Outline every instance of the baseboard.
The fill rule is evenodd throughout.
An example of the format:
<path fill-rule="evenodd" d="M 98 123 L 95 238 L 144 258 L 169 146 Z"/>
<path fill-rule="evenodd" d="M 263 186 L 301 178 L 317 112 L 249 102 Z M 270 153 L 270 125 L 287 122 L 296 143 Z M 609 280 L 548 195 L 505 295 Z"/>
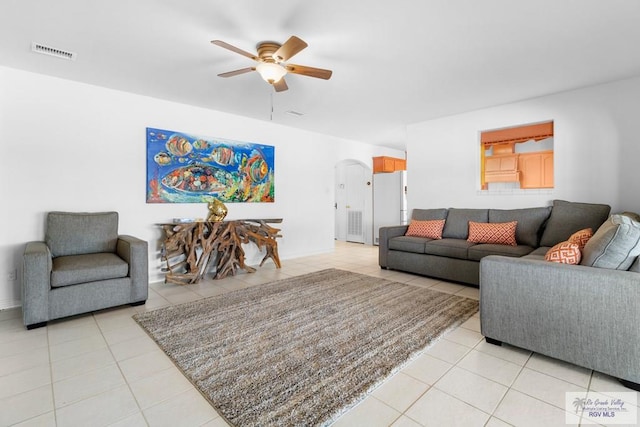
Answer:
<path fill-rule="evenodd" d="M 155 272 L 151 273 L 151 271 L 148 278 L 149 283 L 161 282 L 164 281 L 165 275 L 164 273 L 160 272 Z"/>
<path fill-rule="evenodd" d="M 14 308 L 20 307 L 22 305 L 20 300 L 8 299 L 4 299 L 6 300 L 0 300 L 0 310 L 4 310 Z"/>

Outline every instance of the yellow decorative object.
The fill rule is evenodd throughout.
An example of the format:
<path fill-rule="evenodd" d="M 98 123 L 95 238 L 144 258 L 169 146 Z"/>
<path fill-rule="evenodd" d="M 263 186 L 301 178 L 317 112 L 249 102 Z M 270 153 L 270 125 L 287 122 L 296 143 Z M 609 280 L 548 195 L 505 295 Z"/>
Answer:
<path fill-rule="evenodd" d="M 212 200 L 214 201 L 208 203 L 209 214 L 206 221 L 214 222 L 218 222 L 223 221 L 227 214 L 228 210 L 226 206 L 221 202 L 217 199 Z"/>

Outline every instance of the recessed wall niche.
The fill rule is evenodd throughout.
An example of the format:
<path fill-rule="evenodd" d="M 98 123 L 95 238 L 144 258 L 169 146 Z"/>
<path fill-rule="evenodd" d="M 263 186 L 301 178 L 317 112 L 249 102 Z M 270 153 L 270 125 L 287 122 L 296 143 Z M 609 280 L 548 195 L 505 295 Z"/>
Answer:
<path fill-rule="evenodd" d="M 480 131 L 480 176 L 481 190 L 545 189 L 554 188 L 554 144 L 553 121 L 526 124 L 505 128 Z"/>

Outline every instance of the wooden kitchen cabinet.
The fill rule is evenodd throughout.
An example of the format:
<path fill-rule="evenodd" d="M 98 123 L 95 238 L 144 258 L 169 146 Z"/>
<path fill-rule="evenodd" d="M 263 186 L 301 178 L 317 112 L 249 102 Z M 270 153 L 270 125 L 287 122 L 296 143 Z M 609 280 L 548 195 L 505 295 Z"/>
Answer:
<path fill-rule="evenodd" d="M 484 169 L 485 182 L 489 183 L 492 182 L 516 182 L 520 180 L 518 154 L 512 154 L 507 154 L 488 156 L 485 159 L 485 171 Z"/>
<path fill-rule="evenodd" d="M 554 188 L 554 173 L 553 150 L 548 151 L 544 151 L 519 154 L 519 161 L 521 173 L 521 188 L 525 189 L 540 188 Z"/>
<path fill-rule="evenodd" d="M 386 156 L 380 156 L 378 157 L 373 157 L 373 173 L 386 173 L 398 171 L 406 170 L 406 160 L 404 159 Z"/>

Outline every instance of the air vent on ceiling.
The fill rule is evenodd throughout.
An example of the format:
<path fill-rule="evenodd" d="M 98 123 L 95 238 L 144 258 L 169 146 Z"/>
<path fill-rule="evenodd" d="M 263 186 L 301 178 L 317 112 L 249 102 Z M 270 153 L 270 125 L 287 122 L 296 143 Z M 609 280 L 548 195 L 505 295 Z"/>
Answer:
<path fill-rule="evenodd" d="M 291 110 L 289 110 L 284 113 L 294 116 L 299 117 L 300 117 L 304 115 L 305 114 L 297 111 Z"/>
<path fill-rule="evenodd" d="M 76 53 L 71 52 L 52 47 L 41 44 L 40 43 L 32 42 L 32 51 L 34 52 L 48 55 L 67 60 L 76 60 Z"/>

